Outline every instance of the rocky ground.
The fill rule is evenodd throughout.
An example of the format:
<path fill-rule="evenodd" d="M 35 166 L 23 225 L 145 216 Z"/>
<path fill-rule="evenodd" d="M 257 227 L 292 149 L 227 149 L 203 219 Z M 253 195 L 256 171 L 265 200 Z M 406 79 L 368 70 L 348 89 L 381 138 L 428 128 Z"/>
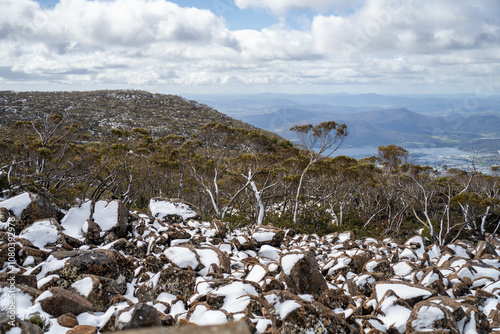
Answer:
<path fill-rule="evenodd" d="M 203 221 L 195 208 L 178 200 L 151 199 L 148 214 L 128 212 L 119 201 L 86 202 L 62 213 L 38 195 L 26 193 L 0 202 L 0 260 L 3 265 L 0 274 L 0 331 L 11 333 L 40 333 L 42 329 L 32 324 L 36 318 L 47 333 L 93 333 L 152 326 L 215 325 L 239 320 L 247 323 L 253 333 L 468 333 L 500 332 L 500 241 L 497 237 L 476 243 L 458 241 L 443 247 L 432 245 L 425 247 L 419 235 L 400 245 L 392 239 L 375 239 L 355 240 L 350 232 L 323 236 L 301 235 L 269 226 L 256 226 L 247 230 L 230 232 L 217 220 Z M 12 320 L 12 305 L 16 306 L 16 317 Z"/>

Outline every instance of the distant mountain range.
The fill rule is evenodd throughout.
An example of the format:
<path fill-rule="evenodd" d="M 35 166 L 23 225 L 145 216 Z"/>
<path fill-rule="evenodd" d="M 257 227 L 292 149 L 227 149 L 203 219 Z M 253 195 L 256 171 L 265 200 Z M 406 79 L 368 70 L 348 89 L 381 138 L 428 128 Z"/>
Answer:
<path fill-rule="evenodd" d="M 286 138 L 294 140 L 294 135 L 287 129 L 296 124 L 318 123 L 331 120 L 347 124 L 350 134 L 343 147 L 377 147 L 381 145 L 395 144 L 406 148 L 417 147 L 455 147 L 473 149 L 487 153 L 496 153 L 500 146 L 500 97 L 480 97 L 461 95 L 390 96 L 374 94 L 351 95 L 347 94 L 311 95 L 262 94 L 247 96 L 209 95 L 190 95 L 190 97 L 207 104 L 224 113 L 260 128 L 278 133 Z"/>

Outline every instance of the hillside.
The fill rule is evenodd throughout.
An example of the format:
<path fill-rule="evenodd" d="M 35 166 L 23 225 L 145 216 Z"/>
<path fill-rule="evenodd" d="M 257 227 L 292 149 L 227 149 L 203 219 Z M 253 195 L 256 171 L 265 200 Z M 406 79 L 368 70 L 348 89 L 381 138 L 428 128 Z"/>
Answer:
<path fill-rule="evenodd" d="M 145 129 L 155 138 L 171 134 L 187 136 L 196 132 L 198 128 L 207 123 L 216 122 L 239 128 L 256 129 L 251 125 L 234 119 L 217 111 L 210 107 L 175 95 L 153 94 L 145 91 L 125 90 L 116 90 L 112 91 L 58 92 L 22 92 L 0 91 L 0 125 L 3 127 L 11 125 L 18 121 L 42 119 L 47 113 L 57 113 L 78 124 L 80 131 L 99 137 L 108 136 L 110 128 L 125 129 L 140 127 Z"/>

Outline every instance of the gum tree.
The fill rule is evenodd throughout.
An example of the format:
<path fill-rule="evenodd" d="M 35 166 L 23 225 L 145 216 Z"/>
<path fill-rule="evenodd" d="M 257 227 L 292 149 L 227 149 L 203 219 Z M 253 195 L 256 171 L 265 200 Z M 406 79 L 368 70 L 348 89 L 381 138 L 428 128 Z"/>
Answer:
<path fill-rule="evenodd" d="M 298 146 L 304 151 L 307 158 L 307 164 L 301 173 L 295 196 L 295 202 L 293 219 L 293 223 L 297 224 L 297 215 L 299 207 L 299 199 L 303 183 L 304 177 L 311 167 L 317 162 L 330 156 L 339 148 L 346 138 L 348 134 L 347 127 L 345 124 L 339 124 L 333 121 L 326 122 L 323 122 L 314 126 L 310 124 L 293 126 L 290 130 L 294 132 L 297 136 L 299 141 Z M 317 151 L 314 150 L 316 147 Z"/>

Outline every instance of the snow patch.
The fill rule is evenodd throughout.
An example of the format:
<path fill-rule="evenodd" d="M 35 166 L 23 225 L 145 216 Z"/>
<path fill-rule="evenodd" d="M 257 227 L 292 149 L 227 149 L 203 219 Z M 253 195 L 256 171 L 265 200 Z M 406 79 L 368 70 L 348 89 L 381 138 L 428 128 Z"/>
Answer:
<path fill-rule="evenodd" d="M 282 257 L 281 261 L 281 265 L 285 274 L 290 275 L 292 269 L 297 262 L 303 258 L 304 258 L 304 254 L 287 254 Z"/>
<path fill-rule="evenodd" d="M 26 192 L 21 194 L 3 201 L 0 201 L 0 206 L 12 211 L 16 217 L 20 217 L 22 213 L 29 205 L 32 201 L 30 195 Z"/>
<path fill-rule="evenodd" d="M 19 237 L 28 240 L 34 246 L 40 249 L 44 249 L 47 244 L 52 244 L 56 242 L 58 238 L 58 231 L 56 226 L 49 220 L 45 220 L 41 221 L 37 221 L 22 231 Z"/>
<path fill-rule="evenodd" d="M 64 217 L 61 221 L 61 225 L 64 229 L 64 233 L 76 239 L 83 240 L 83 236 L 82 229 L 83 225 L 90 219 L 91 209 L 91 201 L 87 201 L 77 207 L 72 207 Z"/>
<path fill-rule="evenodd" d="M 182 217 L 186 222 L 189 218 L 193 218 L 197 216 L 197 213 L 190 208 L 187 204 L 179 202 L 172 202 L 164 200 L 152 199 L 151 198 L 149 206 L 150 211 L 153 217 L 160 220 L 164 218 L 165 216 L 174 214 Z"/>
<path fill-rule="evenodd" d="M 78 291 L 78 293 L 85 297 L 88 297 L 93 287 L 92 279 L 90 277 L 86 277 L 82 279 L 73 283 L 71 286 Z"/>

